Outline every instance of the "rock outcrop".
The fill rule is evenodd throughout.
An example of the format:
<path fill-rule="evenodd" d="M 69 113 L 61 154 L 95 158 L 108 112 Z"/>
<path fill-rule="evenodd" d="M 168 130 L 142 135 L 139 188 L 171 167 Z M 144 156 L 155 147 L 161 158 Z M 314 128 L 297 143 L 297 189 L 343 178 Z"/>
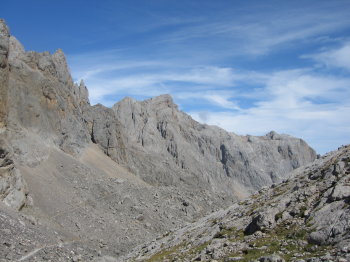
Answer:
<path fill-rule="evenodd" d="M 0 19 L 0 129 L 4 127 L 6 125 L 7 105 L 7 92 L 9 68 L 8 63 L 9 44 L 9 40 L 10 36 L 9 31 L 4 21 L 5 20 Z"/>
<path fill-rule="evenodd" d="M 130 98 L 126 98 L 114 105 L 112 109 L 99 105 L 90 108 L 84 112 L 84 116 L 90 127 L 91 141 L 100 145 L 106 154 L 152 185 L 179 186 L 211 191 L 210 194 L 219 194 L 223 197 L 232 197 L 241 198 L 263 186 L 278 182 L 287 176 L 290 171 L 315 159 L 315 152 L 302 140 L 272 132 L 263 137 L 245 136 L 239 136 L 233 133 L 229 133 L 217 127 L 200 124 L 178 109 L 169 95 L 164 95 L 140 102 Z"/>
<path fill-rule="evenodd" d="M 315 159 L 315 153 L 304 141 L 286 135 L 282 135 L 272 132 L 263 137 L 245 136 L 240 136 L 233 133 L 229 133 L 218 127 L 201 124 L 179 110 L 169 95 L 164 95 L 140 102 L 127 98 L 114 105 L 113 110 L 118 121 L 117 129 L 124 133 L 124 144 L 126 149 L 125 164 L 135 173 L 151 184 L 173 185 L 185 184 L 194 187 L 201 186 L 226 197 L 234 194 L 239 198 L 260 188 L 280 181 L 287 177 L 290 171 Z"/>
<path fill-rule="evenodd" d="M 12 158 L 13 154 L 10 147 L 2 140 L 0 140 L 0 201 L 3 201 L 6 205 L 11 207 L 17 210 L 21 209 L 26 203 L 27 199 L 27 187 L 21 175 L 19 170 L 15 167 L 14 162 Z"/>
<path fill-rule="evenodd" d="M 6 84 L 1 85 L 1 87 L 7 95 L 4 96 L 6 108 L 8 130 L 25 130 L 33 133 L 39 135 L 42 139 L 59 147 L 66 152 L 72 154 L 77 154 L 90 140 L 89 134 L 85 126 L 82 115 L 82 106 L 87 103 L 87 90 L 83 83 L 79 86 L 73 83 L 63 52 L 59 49 L 53 54 L 46 52 L 41 53 L 31 52 L 25 52 L 23 47 L 15 37 L 9 35 L 8 40 L 8 54 L 7 65 L 10 69 L 8 75 Z M 3 22 L 1 27 L 6 27 Z M 3 36 L 0 41 L 5 41 Z"/>

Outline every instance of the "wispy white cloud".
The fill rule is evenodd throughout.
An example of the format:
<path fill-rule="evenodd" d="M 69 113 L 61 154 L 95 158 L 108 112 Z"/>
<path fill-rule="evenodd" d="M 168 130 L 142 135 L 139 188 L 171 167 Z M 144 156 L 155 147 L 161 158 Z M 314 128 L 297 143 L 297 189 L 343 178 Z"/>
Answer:
<path fill-rule="evenodd" d="M 234 86 L 236 81 L 240 80 L 242 76 L 235 74 L 233 68 L 209 66 L 185 67 L 181 65 L 172 64 L 168 62 L 152 61 L 118 61 L 114 63 L 94 63 L 89 69 L 84 61 L 75 60 L 74 63 L 73 73 L 75 81 L 84 80 L 90 91 L 90 99 L 92 103 L 103 103 L 107 105 L 111 105 L 108 96 L 117 94 L 132 95 L 136 95 L 146 97 L 168 93 L 176 94 L 178 92 L 184 92 L 177 90 L 187 84 L 189 91 L 196 93 L 195 90 L 200 91 L 221 87 L 226 88 Z M 216 94 L 197 92 L 197 96 L 217 104 L 230 108 L 234 107 L 233 103 L 224 98 Z M 80 62 L 84 65 L 82 67 L 78 66 Z M 87 56 L 91 59 L 91 55 Z M 74 60 L 73 56 L 70 60 Z"/>
<path fill-rule="evenodd" d="M 217 55 L 228 55 L 232 56 L 243 55 L 265 55 L 278 49 L 288 48 L 293 45 L 309 41 L 313 41 L 315 37 L 327 37 L 327 34 L 346 28 L 350 26 L 349 13 L 349 8 L 345 8 L 336 12 L 331 12 L 332 8 L 332 4 L 317 7 L 304 5 L 302 8 L 292 9 L 281 9 L 276 12 L 265 12 L 236 16 L 224 15 L 214 21 L 201 21 L 178 29 L 160 36 L 156 41 L 170 45 L 176 44 L 187 46 L 205 42 L 209 43 L 217 51 Z M 189 50 L 192 51 L 201 52 L 197 50 Z M 208 51 L 205 47 L 203 51 Z"/>
<path fill-rule="evenodd" d="M 311 55 L 307 55 L 301 56 L 304 58 L 311 58 L 328 67 L 336 67 L 345 69 L 349 71 L 350 71 L 350 42 L 346 42 L 339 48 L 333 49 L 321 52 L 321 53 Z"/>
<path fill-rule="evenodd" d="M 208 100 L 213 103 L 220 106 L 221 108 L 225 108 L 235 110 L 240 110 L 240 107 L 235 102 L 231 101 L 226 97 L 219 95 L 215 94 L 213 95 L 204 95 L 203 98 Z"/>
<path fill-rule="evenodd" d="M 279 132 L 290 134 L 304 138 L 322 153 L 329 150 L 329 145 L 333 143 L 335 147 L 350 140 L 350 123 L 347 119 L 350 114 L 350 78 L 341 78 L 327 77 L 320 75 L 316 75 L 306 70 L 294 70 L 290 71 L 283 71 L 272 74 L 264 87 L 265 97 L 253 105 L 252 107 L 235 112 L 230 111 L 210 112 L 195 111 L 190 113 L 194 118 L 201 122 L 220 126 L 227 130 L 241 134 L 245 134 L 262 135 L 273 129 Z"/>
<path fill-rule="evenodd" d="M 212 86 L 198 86 L 196 90 L 188 90 L 187 92 L 181 91 L 173 93 L 175 100 L 181 102 L 182 104 L 187 103 L 195 103 L 196 100 L 202 101 L 209 106 L 209 105 L 217 107 L 222 109 L 237 110 L 242 110 L 239 106 L 236 101 L 234 101 L 235 96 L 240 94 L 233 89 L 235 88 L 225 89 L 216 89 Z"/>

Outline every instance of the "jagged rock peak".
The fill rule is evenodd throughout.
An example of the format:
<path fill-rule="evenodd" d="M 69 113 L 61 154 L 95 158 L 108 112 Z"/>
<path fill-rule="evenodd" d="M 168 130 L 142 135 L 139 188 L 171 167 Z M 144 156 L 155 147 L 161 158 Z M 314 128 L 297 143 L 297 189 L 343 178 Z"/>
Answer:
<path fill-rule="evenodd" d="M 116 103 L 116 104 L 119 103 L 134 103 L 138 101 L 131 97 L 126 97 L 121 100 L 121 101 Z"/>
<path fill-rule="evenodd" d="M 85 104 L 90 104 L 89 97 L 89 93 L 87 88 L 83 80 L 81 80 L 79 84 L 80 85 L 76 84 L 74 85 L 74 89 L 73 91 L 76 97 L 77 101 L 79 101 L 80 105 Z"/>
<path fill-rule="evenodd" d="M 33 69 L 36 70 L 38 69 L 48 74 L 50 74 L 64 84 L 72 86 L 73 84 L 66 58 L 62 50 L 58 49 L 53 55 L 48 52 L 39 53 L 32 51 L 26 52 L 21 44 L 15 37 L 10 34 L 10 31 L 4 19 L 0 19 L 0 65 L 3 69 L 6 64 L 8 59 L 9 64 L 16 67 L 21 68 L 21 65 L 26 64 Z"/>
<path fill-rule="evenodd" d="M 154 97 L 141 101 L 139 101 L 131 97 L 126 97 L 124 98 L 120 101 L 116 103 L 113 107 L 115 110 L 122 105 L 126 105 L 126 104 L 130 105 L 134 105 L 138 104 L 138 107 L 142 105 L 148 107 L 158 109 L 165 108 L 169 108 L 178 109 L 178 105 L 175 104 L 171 95 L 167 94 L 164 94 Z"/>
<path fill-rule="evenodd" d="M 18 58 L 25 53 L 25 50 L 23 46 L 16 37 L 12 36 L 10 36 L 10 40 L 9 44 L 10 44 L 9 50 L 10 49 L 9 58 L 12 62 L 13 61 Z"/>
<path fill-rule="evenodd" d="M 283 139 L 281 138 L 289 135 L 281 134 L 280 134 L 274 131 L 271 131 L 265 135 L 268 138 L 272 140 L 278 140 Z"/>
<path fill-rule="evenodd" d="M 53 55 L 52 56 L 57 62 L 61 63 L 61 64 L 64 68 L 68 68 L 68 66 L 67 62 L 66 57 L 62 49 L 57 49 Z"/>
<path fill-rule="evenodd" d="M 81 79 L 79 86 L 81 87 L 85 87 L 86 89 L 86 87 L 85 83 L 83 79 Z"/>
<path fill-rule="evenodd" d="M 150 98 L 149 101 L 151 101 L 156 102 L 154 101 L 161 102 L 163 101 L 168 102 L 172 102 L 173 104 L 173 100 L 171 95 L 169 94 L 161 94 L 161 95 Z"/>
<path fill-rule="evenodd" d="M 172 96 L 168 94 L 163 94 L 149 99 L 147 100 L 144 101 L 158 106 L 174 107 L 177 108 L 177 106 L 174 102 Z"/>
<path fill-rule="evenodd" d="M 8 26 L 7 26 L 5 21 L 4 19 L 0 19 L 0 36 L 10 37 L 8 36 L 10 36 L 10 32 Z"/>

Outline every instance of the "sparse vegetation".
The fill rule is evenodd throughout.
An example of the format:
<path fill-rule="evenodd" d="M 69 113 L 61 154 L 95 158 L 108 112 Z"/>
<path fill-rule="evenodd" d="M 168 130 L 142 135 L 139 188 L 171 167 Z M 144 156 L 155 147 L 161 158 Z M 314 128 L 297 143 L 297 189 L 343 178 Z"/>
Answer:
<path fill-rule="evenodd" d="M 283 212 L 280 212 L 276 214 L 275 217 L 275 221 L 277 221 L 281 219 L 283 214 Z"/>
<path fill-rule="evenodd" d="M 307 209 L 307 208 L 304 204 L 299 210 L 299 217 L 304 218 L 305 216 L 305 212 Z"/>

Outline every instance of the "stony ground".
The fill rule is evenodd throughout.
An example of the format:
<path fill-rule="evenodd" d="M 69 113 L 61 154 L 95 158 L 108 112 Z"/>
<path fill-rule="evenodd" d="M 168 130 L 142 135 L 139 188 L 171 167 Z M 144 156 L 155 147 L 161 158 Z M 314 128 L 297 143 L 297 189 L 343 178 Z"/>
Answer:
<path fill-rule="evenodd" d="M 153 186 L 148 184 L 113 161 L 107 156 L 95 145 L 90 145 L 78 159 L 70 156 L 55 148 L 48 149 L 47 159 L 34 166 L 19 166 L 18 171 L 26 182 L 26 186 L 31 189 L 27 194 L 29 201 L 22 207 L 20 212 L 12 211 L 4 205 L 0 206 L 0 214 L 3 219 L 2 227 L 5 231 L 1 235 L 0 253 L 6 261 L 12 261 L 25 257 L 24 261 L 55 261 L 60 259 L 64 261 L 71 260 L 76 253 L 85 261 L 92 261 L 101 256 L 118 256 L 126 253 L 136 245 L 157 237 L 172 229 L 181 227 L 215 210 L 224 203 L 222 199 L 204 199 L 202 194 L 196 194 L 192 191 L 180 189 L 175 187 Z M 206 205 L 206 210 L 200 207 Z M 11 248 L 5 243 L 11 243 Z"/>
<path fill-rule="evenodd" d="M 288 261 L 350 261 L 350 146 L 346 146 L 319 159 L 310 165 L 295 171 L 293 177 L 280 184 L 263 189 L 246 200 L 236 204 L 228 209 L 213 214 L 197 222 L 147 245 L 140 247 L 124 259 L 130 261 Z"/>

